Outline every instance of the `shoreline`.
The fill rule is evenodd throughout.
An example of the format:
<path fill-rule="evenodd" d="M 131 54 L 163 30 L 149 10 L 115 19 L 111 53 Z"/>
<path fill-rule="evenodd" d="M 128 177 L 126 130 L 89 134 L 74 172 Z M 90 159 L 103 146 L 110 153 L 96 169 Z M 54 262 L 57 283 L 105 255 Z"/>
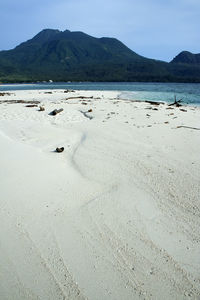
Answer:
<path fill-rule="evenodd" d="M 182 99 L 182 103 L 190 105 L 195 105 L 199 106 L 200 102 L 198 85 L 194 85 L 190 83 L 180 84 L 163 83 L 159 83 L 131 82 L 132 83 L 126 82 L 111 82 L 107 83 L 103 82 L 79 82 L 75 83 L 48 83 L 38 84 L 32 85 L 32 89 L 42 90 L 45 89 L 49 90 L 54 89 L 73 89 L 77 91 L 82 90 L 94 90 L 111 91 L 115 92 L 116 90 L 124 94 L 121 98 L 132 99 L 146 100 L 159 101 L 163 101 L 169 103 L 173 102 L 175 95 L 178 99 Z M 15 90 L 21 89 L 30 90 L 30 85 L 16 86 Z M 0 85 L 0 90 L 8 91 L 12 89 L 12 87 L 1 87 Z"/>
<path fill-rule="evenodd" d="M 200 149 L 199 137 L 200 121 L 200 108 L 191 106 L 174 107 L 165 103 L 157 105 L 147 102 L 118 99 L 120 92 L 104 91 L 28 90 L 24 91 L 10 91 L 11 95 L 0 96 L 0 145 L 2 153 L 0 157 L 1 204 L 0 223 L 2 274 L 0 285 L 0 294 L 1 298 L 24 299 L 96 299 L 184 299 L 200 297 L 199 277 L 200 263 L 199 259 L 200 243 L 199 227 L 200 161 L 199 157 Z M 50 113 L 54 110 L 64 109 L 54 117 Z M 64 147 L 64 152 L 55 153 L 56 147 Z M 39 112 L 41 106 L 45 108 Z"/>
<path fill-rule="evenodd" d="M 123 101 L 129 101 L 139 103 L 145 103 L 154 104 L 158 103 L 168 105 L 172 105 L 174 101 L 168 102 L 169 101 L 159 100 L 149 100 L 143 99 L 145 100 L 137 99 L 139 100 L 135 99 L 124 98 L 124 93 L 131 92 L 133 95 L 138 93 L 138 90 L 137 92 L 131 91 L 111 90 L 86 90 L 66 89 L 32 89 L 34 90 L 29 89 L 27 90 L 4 90 L 0 91 L 0 94 L 5 94 L 15 95 L 15 93 L 26 93 L 31 94 L 35 92 L 36 94 L 39 93 L 39 94 L 44 93 L 48 94 L 51 93 L 57 93 L 61 92 L 72 91 L 78 93 L 82 92 L 85 93 L 89 92 L 90 93 L 105 93 L 103 92 L 109 93 L 113 93 L 113 95 L 118 95 L 116 96 L 117 98 L 116 99 Z M 181 101 L 180 103 L 180 107 L 182 106 L 188 107 L 199 108 L 200 107 L 200 103 L 186 103 Z M 0 97 L 0 102 L 2 102 L 4 98 Z"/>

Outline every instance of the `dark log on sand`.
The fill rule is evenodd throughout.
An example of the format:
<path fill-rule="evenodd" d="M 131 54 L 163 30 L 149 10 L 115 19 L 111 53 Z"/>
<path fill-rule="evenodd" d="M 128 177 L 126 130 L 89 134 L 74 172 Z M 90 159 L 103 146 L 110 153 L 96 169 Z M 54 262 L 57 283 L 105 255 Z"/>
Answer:
<path fill-rule="evenodd" d="M 67 90 L 69 89 L 65 90 L 64 89 L 64 93 L 75 92 L 74 90 Z"/>
<path fill-rule="evenodd" d="M 6 95 L 10 96 L 11 94 L 12 93 L 4 92 L 0 92 L 0 96 L 5 96 Z"/>
<path fill-rule="evenodd" d="M 72 97 L 66 98 L 66 100 L 79 99 L 93 99 L 94 97 L 93 96 L 89 97 L 83 96 L 75 96 L 77 97 Z"/>
<path fill-rule="evenodd" d="M 56 148 L 56 152 L 60 153 L 64 151 L 64 147 L 60 147 L 62 148 Z"/>
<path fill-rule="evenodd" d="M 15 104 L 19 103 L 20 105 L 20 103 L 25 104 L 38 104 L 41 102 L 39 101 L 34 101 L 36 100 L 31 101 L 19 100 L 2 100 L 4 101 L 0 101 L 0 105 L 2 103 Z"/>
<path fill-rule="evenodd" d="M 49 115 L 53 115 L 54 116 L 63 111 L 63 108 L 59 109 L 56 109 L 49 113 Z"/>
<path fill-rule="evenodd" d="M 160 105 L 165 103 L 162 102 L 150 101 L 146 100 L 143 102 L 148 103 L 152 105 Z M 139 101 L 138 100 L 138 102 L 139 102 Z M 140 100 L 140 102 L 141 102 L 141 101 Z"/>
<path fill-rule="evenodd" d="M 26 105 L 26 107 L 37 107 L 39 105 L 35 104 L 28 104 L 30 105 Z"/>
<path fill-rule="evenodd" d="M 174 97 L 174 102 L 168 105 L 168 106 L 172 106 L 175 105 L 177 107 L 183 106 L 179 103 L 183 100 L 182 99 L 176 100 L 176 94 Z"/>

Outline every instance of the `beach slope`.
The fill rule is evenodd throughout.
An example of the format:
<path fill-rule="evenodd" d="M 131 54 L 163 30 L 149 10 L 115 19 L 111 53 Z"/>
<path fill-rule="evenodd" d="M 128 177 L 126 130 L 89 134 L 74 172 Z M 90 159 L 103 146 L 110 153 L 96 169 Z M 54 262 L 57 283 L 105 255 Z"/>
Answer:
<path fill-rule="evenodd" d="M 200 111 L 199 107 L 185 106 L 179 107 L 153 103 L 123 100 L 118 92 L 48 90 L 33 91 L 29 90 L 0 94 L 0 185 L 1 189 L 0 206 L 0 299 L 18 300 L 27 299 L 97 299 L 200 299 L 200 236 L 199 232 L 200 224 Z M 55 151 L 57 147 L 64 147 L 64 151 L 60 153 Z M 56 115 L 50 114 L 54 110 L 64 109 Z"/>

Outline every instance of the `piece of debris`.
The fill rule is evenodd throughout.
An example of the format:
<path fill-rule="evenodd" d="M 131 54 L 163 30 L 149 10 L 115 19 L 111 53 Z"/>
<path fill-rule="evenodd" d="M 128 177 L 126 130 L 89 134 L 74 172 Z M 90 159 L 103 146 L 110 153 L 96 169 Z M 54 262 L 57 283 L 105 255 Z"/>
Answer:
<path fill-rule="evenodd" d="M 89 109 L 88 112 L 92 112 L 92 109 Z"/>
<path fill-rule="evenodd" d="M 150 117 L 150 115 L 148 114 L 145 115 L 148 117 Z"/>
<path fill-rule="evenodd" d="M 185 109 L 180 109 L 180 111 L 187 112 L 187 110 Z"/>
<path fill-rule="evenodd" d="M 168 107 L 165 109 L 175 109 L 172 107 Z"/>
<path fill-rule="evenodd" d="M 66 89 L 68 90 L 64 90 L 64 93 L 74 92 L 76 91 L 72 90 Z"/>
<path fill-rule="evenodd" d="M 39 107 L 39 111 L 45 111 L 45 107 L 41 106 Z"/>
<path fill-rule="evenodd" d="M 183 106 L 179 103 L 183 100 L 181 99 L 177 100 L 176 98 L 176 94 L 174 97 L 174 102 L 168 105 L 168 106 L 172 106 L 175 105 L 177 107 Z"/>
<path fill-rule="evenodd" d="M 84 102 L 80 103 L 83 105 L 87 105 L 88 104 Z"/>
<path fill-rule="evenodd" d="M 87 112 L 84 112 L 80 110 L 81 113 L 87 118 L 91 120 L 94 118 L 92 116 L 87 114 Z"/>
<path fill-rule="evenodd" d="M 60 147 L 62 148 L 57 147 L 56 150 L 56 152 L 60 153 L 64 151 L 64 147 Z"/>
<path fill-rule="evenodd" d="M 163 102 L 154 101 L 144 100 L 131 100 L 130 103 L 135 102 L 136 102 L 140 103 L 138 102 L 142 103 L 140 102 L 147 103 L 153 105 L 158 105 L 156 106 L 166 104 Z M 122 100 L 121 98 L 120 100 Z"/>
<path fill-rule="evenodd" d="M 44 92 L 44 94 L 52 94 L 52 92 Z"/>
<path fill-rule="evenodd" d="M 167 121 L 165 121 L 164 124 L 169 124 L 169 122 Z"/>
<path fill-rule="evenodd" d="M 150 101 L 146 100 L 143 102 L 148 103 L 152 105 L 157 105 L 164 104 L 164 102 Z M 141 101 L 140 100 L 140 102 L 141 102 Z"/>
<path fill-rule="evenodd" d="M 41 101 L 30 100 L 32 101 L 18 100 L 2 100 L 4 101 L 0 101 L 0 105 L 1 103 L 4 104 L 2 103 L 15 104 L 19 103 L 22 104 L 20 103 L 27 104 L 39 104 L 40 102 Z"/>
<path fill-rule="evenodd" d="M 6 95 L 10 96 L 11 94 L 12 93 L 4 92 L 0 92 L 0 96 L 5 96 Z"/>
<path fill-rule="evenodd" d="M 59 109 L 56 109 L 49 113 L 49 115 L 53 115 L 54 116 L 63 111 L 63 108 Z"/>
<path fill-rule="evenodd" d="M 26 107 L 37 107 L 39 105 L 35 104 L 28 104 L 30 105 L 26 105 Z"/>
<path fill-rule="evenodd" d="M 79 99 L 93 99 L 94 97 L 93 96 L 89 97 L 83 96 L 75 96 L 77 97 L 72 97 L 66 98 L 66 100 Z"/>
<path fill-rule="evenodd" d="M 197 130 L 200 130 L 200 128 L 193 127 L 187 126 L 178 126 L 175 128 L 185 128 Z"/>

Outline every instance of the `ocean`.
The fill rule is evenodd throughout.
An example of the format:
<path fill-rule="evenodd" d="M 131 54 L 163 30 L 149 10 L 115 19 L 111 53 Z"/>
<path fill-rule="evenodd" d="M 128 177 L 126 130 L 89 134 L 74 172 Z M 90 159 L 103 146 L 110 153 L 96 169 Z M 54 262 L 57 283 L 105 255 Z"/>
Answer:
<path fill-rule="evenodd" d="M 191 105 L 200 105 L 200 83 L 155 83 L 119 82 L 104 82 L 82 82 L 76 83 L 72 82 L 60 83 L 56 83 L 52 82 L 52 83 L 21 84 L 0 84 L 0 91 L 26 90 L 49 89 L 63 89 L 86 90 L 112 90 L 121 92 L 119 97 L 123 99 L 138 100 L 149 100 L 154 101 L 173 102 L 175 95 L 177 100 L 182 99 L 183 103 Z"/>

